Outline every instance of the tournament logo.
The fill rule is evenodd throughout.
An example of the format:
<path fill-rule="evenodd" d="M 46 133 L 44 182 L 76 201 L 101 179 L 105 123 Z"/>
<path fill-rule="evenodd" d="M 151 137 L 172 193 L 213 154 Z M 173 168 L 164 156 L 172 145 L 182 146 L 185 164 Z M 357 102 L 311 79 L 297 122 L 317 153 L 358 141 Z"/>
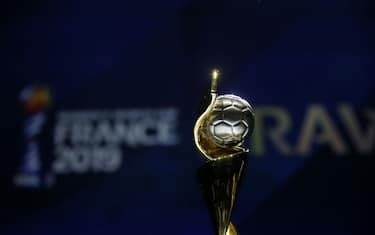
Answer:
<path fill-rule="evenodd" d="M 46 188 L 54 185 L 58 175 L 98 173 L 113 173 L 120 170 L 127 150 L 142 147 L 175 146 L 178 142 L 178 135 L 176 129 L 178 122 L 178 109 L 171 107 L 148 109 L 140 109 L 78 110 L 59 110 L 53 116 L 51 112 L 52 100 L 50 88 L 44 85 L 36 84 L 23 89 L 20 94 L 20 102 L 23 113 L 22 130 L 22 154 L 17 171 L 13 178 L 14 185 L 18 187 L 37 189 Z"/>
<path fill-rule="evenodd" d="M 23 151 L 20 164 L 16 174 L 13 179 L 15 185 L 21 187 L 38 188 L 51 185 L 53 182 L 53 176 L 43 170 L 42 152 L 43 152 L 41 144 L 42 140 L 42 135 L 44 131 L 48 116 L 47 112 L 52 102 L 50 89 L 44 85 L 37 84 L 26 87 L 20 92 L 20 102 L 24 117 L 22 130 L 23 146 Z"/>

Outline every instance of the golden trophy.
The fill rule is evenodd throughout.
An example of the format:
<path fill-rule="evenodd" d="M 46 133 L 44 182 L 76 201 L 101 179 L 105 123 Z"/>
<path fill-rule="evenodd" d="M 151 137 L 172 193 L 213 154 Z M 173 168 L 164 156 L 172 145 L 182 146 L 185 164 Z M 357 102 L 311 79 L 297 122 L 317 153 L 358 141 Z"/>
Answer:
<path fill-rule="evenodd" d="M 244 145 L 246 138 L 251 135 L 254 127 L 254 113 L 253 109 L 249 103 L 238 96 L 232 95 L 217 95 L 217 86 L 220 73 L 218 70 L 213 70 L 212 74 L 211 89 L 211 99 L 209 105 L 196 122 L 194 128 L 194 138 L 196 146 L 208 162 L 198 169 L 198 178 L 202 191 L 205 200 L 215 227 L 217 235 L 238 235 L 235 227 L 231 221 L 231 216 L 238 190 L 240 181 L 247 163 L 247 154 L 249 151 Z"/>

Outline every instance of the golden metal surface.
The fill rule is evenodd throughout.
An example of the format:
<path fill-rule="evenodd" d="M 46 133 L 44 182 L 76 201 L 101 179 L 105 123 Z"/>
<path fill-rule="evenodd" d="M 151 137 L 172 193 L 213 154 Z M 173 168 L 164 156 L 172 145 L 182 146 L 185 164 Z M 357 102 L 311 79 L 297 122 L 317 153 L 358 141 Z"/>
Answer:
<path fill-rule="evenodd" d="M 228 230 L 233 234 L 233 224 L 231 229 L 230 226 L 231 217 L 239 187 L 240 181 L 247 163 L 247 153 L 243 153 L 234 157 L 208 162 L 198 169 L 198 179 L 201 186 L 201 190 L 214 225 L 218 235 L 226 235 Z"/>
<path fill-rule="evenodd" d="M 230 223 L 230 224 L 226 233 L 226 235 L 238 235 L 237 231 L 234 225 L 232 224 L 234 223 Z"/>
<path fill-rule="evenodd" d="M 210 95 L 211 99 L 206 109 L 197 120 L 194 127 L 194 138 L 195 144 L 198 149 L 209 161 L 198 170 L 198 179 L 200 183 L 203 195 L 210 213 L 217 235 L 238 235 L 235 227 L 231 222 L 231 217 L 236 198 L 238 191 L 240 181 L 247 162 L 247 154 L 248 150 L 242 146 L 247 135 L 252 132 L 253 127 L 254 115 L 252 107 L 244 100 L 239 97 L 232 95 L 226 95 L 218 96 L 217 91 L 219 78 L 221 74 L 219 70 L 216 69 L 212 71 Z M 242 132 L 234 133 L 237 123 L 243 127 L 235 130 L 242 130 Z"/>
<path fill-rule="evenodd" d="M 212 93 L 216 94 L 217 92 L 217 88 L 218 80 L 220 75 L 220 71 L 218 69 L 214 69 L 212 72 L 211 90 L 211 95 Z"/>
<path fill-rule="evenodd" d="M 213 114 L 213 110 L 214 106 L 217 96 L 217 88 L 220 72 L 216 69 L 212 71 L 211 86 L 211 99 L 210 103 L 206 109 L 196 122 L 194 128 L 194 138 L 195 144 L 201 153 L 209 160 L 218 160 L 224 158 L 231 157 L 244 152 L 248 152 L 248 150 L 240 146 L 223 146 L 218 144 L 213 141 L 208 132 L 208 122 L 211 118 Z"/>

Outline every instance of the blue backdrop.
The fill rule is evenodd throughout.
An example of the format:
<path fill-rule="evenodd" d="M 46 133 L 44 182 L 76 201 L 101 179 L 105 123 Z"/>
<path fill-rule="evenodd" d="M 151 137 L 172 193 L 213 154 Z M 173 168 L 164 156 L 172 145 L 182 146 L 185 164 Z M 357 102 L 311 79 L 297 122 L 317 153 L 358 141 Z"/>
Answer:
<path fill-rule="evenodd" d="M 77 0 L 73 1 L 17 1 L 6 1 L 1 9 L 1 67 L 0 74 L 2 81 L 0 127 L 1 154 L 0 175 L 0 234 L 179 234 L 214 234 L 196 180 L 196 169 L 204 163 L 193 143 L 192 130 L 203 97 L 208 91 L 210 69 L 218 67 L 224 71 L 219 90 L 223 93 L 234 93 L 250 101 L 256 109 L 258 126 L 251 142 L 252 151 L 233 217 L 240 234 L 374 234 L 371 217 L 374 207 L 374 173 L 375 119 L 374 110 L 375 36 L 374 3 L 369 0 L 318 0 L 314 1 L 294 0 L 241 0 L 230 2 L 221 0 L 116 1 Z M 23 149 L 22 135 L 24 119 L 19 102 L 20 91 L 25 87 L 37 83 L 47 84 L 53 92 L 53 107 L 49 114 L 50 124 L 48 132 L 55 133 L 60 113 L 129 110 L 173 110 L 175 117 L 174 143 L 133 146 L 121 145 L 122 162 L 118 169 L 109 172 L 93 171 L 56 173 L 55 183 L 48 188 L 24 188 L 15 186 L 12 179 L 20 163 Z M 47 162 L 53 162 L 56 150 L 52 142 L 43 139 L 40 144 L 48 147 Z M 287 129 L 276 140 L 270 135 L 284 123 Z M 314 128 L 308 132 L 308 118 L 315 120 Z M 302 148 L 304 139 L 311 148 Z M 356 122 L 360 135 L 355 135 Z"/>

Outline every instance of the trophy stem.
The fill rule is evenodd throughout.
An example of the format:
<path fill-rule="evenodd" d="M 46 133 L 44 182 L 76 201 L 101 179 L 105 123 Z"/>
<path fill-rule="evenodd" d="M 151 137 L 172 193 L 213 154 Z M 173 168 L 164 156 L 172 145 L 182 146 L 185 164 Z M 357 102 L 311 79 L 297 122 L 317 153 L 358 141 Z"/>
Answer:
<path fill-rule="evenodd" d="M 236 229 L 231 222 L 231 217 L 239 187 L 240 182 L 247 162 L 247 153 L 242 153 L 230 158 L 225 158 L 214 161 L 210 161 L 198 169 L 198 178 L 204 198 L 216 231 L 217 235 L 237 235 Z"/>

